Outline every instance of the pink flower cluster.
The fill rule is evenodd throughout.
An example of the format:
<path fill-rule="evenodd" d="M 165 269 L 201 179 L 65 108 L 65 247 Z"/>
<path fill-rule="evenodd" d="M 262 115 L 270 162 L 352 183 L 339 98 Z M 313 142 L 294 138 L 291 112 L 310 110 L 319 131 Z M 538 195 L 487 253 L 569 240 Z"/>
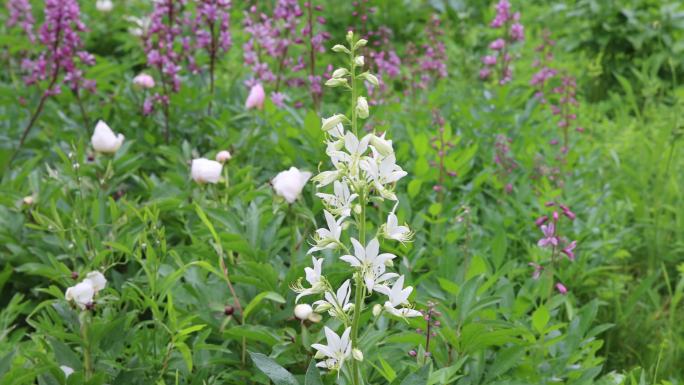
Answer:
<path fill-rule="evenodd" d="M 252 78 L 245 83 L 251 88 L 258 84 L 272 88 L 271 99 L 277 106 L 283 106 L 287 97 L 281 90 L 281 86 L 285 85 L 291 88 L 300 88 L 308 85 L 312 94 L 320 96 L 323 92 L 321 76 L 315 74 L 315 53 L 324 51 L 324 42 L 330 38 L 327 32 L 315 33 L 312 13 L 314 9 L 318 12 L 322 11 L 322 7 L 306 3 L 309 14 L 305 21 L 304 13 L 297 0 L 278 0 L 271 15 L 259 11 L 255 4 L 245 13 L 244 28 L 250 39 L 243 45 L 244 61 L 252 70 Z M 326 23 L 325 18 L 319 16 L 315 19 L 317 24 L 322 25 Z M 304 71 L 309 67 L 310 73 L 306 77 L 296 73 Z M 297 101 L 294 106 L 300 107 L 303 102 Z M 308 64 L 303 54 L 308 51 Z"/>
<path fill-rule="evenodd" d="M 545 87 L 548 82 L 557 75 L 557 70 L 551 67 L 554 56 L 552 50 L 556 43 L 555 41 L 550 38 L 550 32 L 546 29 L 542 34 L 543 42 L 534 49 L 539 55 L 535 60 L 532 67 L 539 68 L 530 81 L 530 85 L 538 89 L 534 96 L 541 100 L 542 103 L 546 103 L 545 96 Z"/>
<path fill-rule="evenodd" d="M 576 110 L 578 106 L 578 102 L 576 98 L 576 90 L 577 86 L 575 78 L 566 74 L 561 80 L 561 84 L 552 90 L 553 94 L 557 95 L 557 104 L 550 103 L 550 107 L 554 115 L 559 116 L 557 126 L 563 130 L 563 142 L 562 153 L 566 154 L 569 148 L 569 129 L 573 121 L 577 120 Z M 574 129 L 578 132 L 583 132 L 584 128 L 578 126 Z"/>
<path fill-rule="evenodd" d="M 393 92 L 392 85 L 393 80 L 400 77 L 402 63 L 397 52 L 391 42 L 393 34 L 391 28 L 385 26 L 381 26 L 375 31 L 371 31 L 366 34 L 366 37 L 370 43 L 366 50 L 366 55 L 368 58 L 368 65 L 372 71 L 378 78 L 379 82 L 378 86 L 373 86 L 367 83 L 369 98 L 371 105 L 384 104 L 388 96 Z"/>
<path fill-rule="evenodd" d="M 503 85 L 512 80 L 512 74 L 511 61 L 514 59 L 510 52 L 511 47 L 514 43 L 524 41 L 524 27 L 520 22 L 520 12 L 511 13 L 511 6 L 509 0 L 500 0 L 496 7 L 496 15 L 490 25 L 491 28 L 503 30 L 503 36 L 496 39 L 489 44 L 490 53 L 481 58 L 484 66 L 480 71 L 480 79 L 484 80 L 488 79 L 495 73 L 499 73 L 498 84 Z"/>
<path fill-rule="evenodd" d="M 193 33 L 195 34 L 198 48 L 204 49 L 211 55 L 215 55 L 220 51 L 226 52 L 232 47 L 232 37 L 230 31 L 230 20 L 231 0 L 199 0 L 197 7 L 196 16 L 192 26 Z"/>
<path fill-rule="evenodd" d="M 14 27 L 20 25 L 22 29 L 31 42 L 35 42 L 35 36 L 33 30 L 35 21 L 32 12 L 31 3 L 27 0 L 9 0 L 6 4 L 9 15 L 6 24 L 8 28 Z"/>
<path fill-rule="evenodd" d="M 94 65 L 95 57 L 83 49 L 83 44 L 79 34 L 87 30 L 80 18 L 80 9 L 76 0 L 45 0 L 45 19 L 38 33 L 38 39 L 45 49 L 34 59 L 25 58 L 22 62 L 22 69 L 28 73 L 24 80 L 27 85 L 31 85 L 43 80 L 49 80 L 48 89 L 44 92 L 48 95 L 53 95 L 61 93 L 61 88 L 59 82 L 60 74 L 64 74 L 62 82 L 75 92 L 82 88 L 94 91 L 95 87 L 95 81 L 84 79 L 81 67 Z"/>
<path fill-rule="evenodd" d="M 553 208 L 553 212 L 550 216 L 544 215 L 535 220 L 535 225 L 540 228 L 542 234 L 542 238 L 538 240 L 537 245 L 543 248 L 550 248 L 552 252 L 550 263 L 554 265 L 558 263 L 557 258 L 560 254 L 564 254 L 571 262 L 576 259 L 575 249 L 577 245 L 577 241 L 570 241 L 560 233 L 561 218 L 565 217 L 571 222 L 576 219 L 576 214 L 567 206 L 559 203 L 549 202 L 544 205 L 549 208 Z M 544 268 L 543 264 L 529 263 L 534 268 L 533 276 L 534 280 L 539 278 Z M 567 294 L 567 289 L 561 282 L 555 284 L 558 291 L 562 294 Z"/>

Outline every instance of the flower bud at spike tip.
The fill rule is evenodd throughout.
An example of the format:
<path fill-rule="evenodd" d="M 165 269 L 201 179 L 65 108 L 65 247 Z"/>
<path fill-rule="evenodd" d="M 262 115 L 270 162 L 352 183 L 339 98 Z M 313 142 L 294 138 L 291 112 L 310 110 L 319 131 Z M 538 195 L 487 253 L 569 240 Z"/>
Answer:
<path fill-rule="evenodd" d="M 369 109 L 367 101 L 365 97 L 360 96 L 357 100 L 356 110 L 358 117 L 362 119 L 366 119 L 369 115 Z"/>
<path fill-rule="evenodd" d="M 340 44 L 333 46 L 332 50 L 335 52 L 343 52 L 349 54 L 350 52 L 347 48 L 342 45 L 338 45 Z"/>

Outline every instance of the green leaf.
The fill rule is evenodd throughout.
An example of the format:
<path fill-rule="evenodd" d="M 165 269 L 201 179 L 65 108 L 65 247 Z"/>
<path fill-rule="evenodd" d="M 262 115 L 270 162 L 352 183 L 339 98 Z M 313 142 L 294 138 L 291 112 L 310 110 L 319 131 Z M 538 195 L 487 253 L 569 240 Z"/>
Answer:
<path fill-rule="evenodd" d="M 415 179 L 411 180 L 408 185 L 407 190 L 410 198 L 415 198 L 420 192 L 422 184 L 423 183 L 421 179 Z"/>
<path fill-rule="evenodd" d="M 177 342 L 176 341 L 175 346 L 179 351 L 183 357 L 189 372 L 192 372 L 193 368 L 193 362 L 192 353 L 189 347 L 183 342 Z"/>
<path fill-rule="evenodd" d="M 244 310 L 243 317 L 245 319 L 249 318 L 248 317 L 264 299 L 268 299 L 280 303 L 285 303 L 286 301 L 280 294 L 270 291 L 266 291 L 268 292 L 263 292 L 254 297 L 246 307 Z"/>
<path fill-rule="evenodd" d="M 316 360 L 312 359 L 307 370 L 305 378 L 305 385 L 323 385 L 321 378 L 320 373 L 316 365 Z"/>
<path fill-rule="evenodd" d="M 263 354 L 259 353 L 249 352 L 251 358 L 256 366 L 277 385 L 300 385 L 299 383 L 293 375 L 275 361 Z"/>
<path fill-rule="evenodd" d="M 428 379 L 430 372 L 430 366 L 425 364 L 418 372 L 410 374 L 402 381 L 400 385 L 427 385 Z"/>
<path fill-rule="evenodd" d="M 548 310 L 546 306 L 542 305 L 532 313 L 532 322 L 533 326 L 539 333 L 543 333 L 547 324 L 550 319 L 550 315 Z"/>

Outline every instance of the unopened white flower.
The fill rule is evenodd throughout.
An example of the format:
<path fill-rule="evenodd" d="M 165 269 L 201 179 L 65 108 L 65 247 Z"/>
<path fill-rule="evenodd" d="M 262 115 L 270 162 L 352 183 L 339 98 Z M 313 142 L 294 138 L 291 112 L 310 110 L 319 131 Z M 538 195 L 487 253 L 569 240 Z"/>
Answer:
<path fill-rule="evenodd" d="M 364 65 L 364 56 L 356 56 L 354 59 L 354 63 L 355 65 L 360 67 Z"/>
<path fill-rule="evenodd" d="M 366 44 L 369 42 L 365 39 L 359 39 L 354 46 L 354 48 L 355 50 L 363 47 L 367 45 Z"/>
<path fill-rule="evenodd" d="M 345 68 L 338 68 L 332 73 L 332 77 L 335 78 L 341 78 L 347 75 L 350 72 Z"/>
<path fill-rule="evenodd" d="M 421 312 L 404 306 L 405 305 L 409 305 L 408 298 L 413 291 L 413 287 L 409 286 L 405 288 L 403 287 L 404 281 L 404 276 L 402 275 L 396 280 L 391 289 L 386 286 L 380 286 L 376 287 L 376 291 L 386 295 L 389 297 L 384 306 L 385 311 L 400 317 L 413 317 L 422 316 Z"/>
<path fill-rule="evenodd" d="M 347 183 L 343 183 L 335 179 L 333 185 L 334 194 L 319 193 L 315 194 L 324 201 L 330 212 L 336 215 L 351 216 L 351 208 L 352 202 L 359 196 L 356 193 L 352 194 Z"/>
<path fill-rule="evenodd" d="M 192 159 L 191 170 L 191 175 L 192 179 L 201 184 L 208 183 L 216 184 L 220 179 L 223 165 L 218 162 L 204 158 Z"/>
<path fill-rule="evenodd" d="M 33 195 L 29 195 L 22 198 L 22 203 L 28 206 L 33 205 L 35 201 L 35 199 Z"/>
<path fill-rule="evenodd" d="M 321 312 L 323 309 L 327 310 L 330 316 L 342 319 L 347 318 L 346 312 L 352 309 L 354 305 L 350 303 L 351 293 L 350 280 L 346 280 L 335 293 L 327 290 L 324 294 L 324 299 L 316 301 L 312 304 L 316 306 L 316 312 Z"/>
<path fill-rule="evenodd" d="M 379 85 L 379 81 L 377 77 L 374 75 L 368 72 L 365 72 L 360 75 L 359 74 L 359 78 L 363 79 L 367 81 L 372 85 L 374 86 L 378 86 Z"/>
<path fill-rule="evenodd" d="M 313 308 L 308 304 L 297 304 L 294 309 L 294 313 L 295 317 L 301 320 L 307 320 L 313 312 Z"/>
<path fill-rule="evenodd" d="M 100 120 L 96 125 L 94 132 L 91 138 L 91 143 L 95 151 L 103 153 L 113 154 L 120 148 L 124 141 L 125 137 L 121 134 L 115 134 L 105 122 Z"/>
<path fill-rule="evenodd" d="M 368 118 L 369 114 L 369 109 L 367 101 L 365 97 L 361 96 L 359 96 L 357 100 L 356 108 L 356 112 L 359 118 L 364 119 Z"/>
<path fill-rule="evenodd" d="M 155 82 L 153 77 L 149 75 L 144 73 L 140 73 L 140 74 L 134 77 L 133 80 L 133 84 L 139 87 L 146 89 L 150 89 L 154 87 L 155 86 Z"/>
<path fill-rule="evenodd" d="M 350 53 L 349 49 L 348 49 L 342 45 L 338 44 L 336 46 L 335 44 L 332 48 L 333 51 L 336 52 Z"/>
<path fill-rule="evenodd" d="M 365 248 L 355 238 L 350 238 L 354 248 L 354 255 L 345 255 L 339 258 L 354 267 L 361 269 L 366 287 L 369 292 L 373 291 L 381 283 L 399 276 L 395 273 L 385 273 L 386 264 L 391 264 L 392 259 L 397 257 L 389 253 L 379 253 L 379 243 L 377 238 L 372 239 Z"/>
<path fill-rule="evenodd" d="M 339 171 L 324 171 L 315 176 L 312 180 L 317 183 L 317 187 L 320 188 L 326 186 L 331 183 L 332 183 L 338 179 L 340 175 Z"/>
<path fill-rule="evenodd" d="M 70 367 L 65 365 L 61 365 L 60 368 L 64 374 L 65 376 L 65 378 L 67 378 L 75 372 L 73 368 Z"/>
<path fill-rule="evenodd" d="M 92 271 L 94 272 L 89 272 L 83 282 L 90 282 L 96 294 L 105 288 L 107 281 L 103 274 L 98 271 Z"/>
<path fill-rule="evenodd" d="M 382 305 L 378 304 L 375 304 L 372 309 L 372 312 L 373 316 L 377 317 L 378 316 L 381 314 L 383 308 Z"/>
<path fill-rule="evenodd" d="M 96 9 L 101 12 L 110 12 L 113 8 L 113 2 L 110 0 L 97 0 L 96 3 Z"/>
<path fill-rule="evenodd" d="M 398 225 L 398 219 L 396 215 L 392 212 L 388 215 L 387 222 L 381 228 L 381 232 L 383 236 L 387 239 L 398 241 L 402 243 L 411 241 L 413 234 L 409 227 L 404 225 L 402 226 Z"/>
<path fill-rule="evenodd" d="M 391 140 L 385 140 L 385 132 L 380 136 L 372 135 L 370 138 L 370 145 L 374 147 L 382 156 L 386 157 L 394 153 L 392 142 Z"/>
<path fill-rule="evenodd" d="M 330 78 L 332 79 L 328 79 L 325 83 L 326 86 L 331 87 L 336 87 L 343 86 L 347 84 L 347 79 L 345 78 Z"/>
<path fill-rule="evenodd" d="M 273 188 L 277 194 L 285 199 L 289 203 L 293 203 L 300 195 L 305 185 L 312 175 L 310 172 L 301 171 L 292 166 L 289 170 L 280 172 L 272 181 Z"/>
<path fill-rule="evenodd" d="M 65 295 L 66 300 L 75 302 L 81 309 L 85 309 L 88 305 L 92 303 L 95 295 L 106 286 L 106 278 L 99 272 L 95 271 L 87 274 L 86 278 L 81 282 L 71 287 L 67 288 Z"/>
<path fill-rule="evenodd" d="M 134 27 L 129 28 L 129 33 L 137 37 L 142 37 L 147 35 L 149 31 L 151 24 L 151 17 L 143 17 L 141 18 L 133 16 L 125 16 L 124 19 L 134 24 Z"/>
<path fill-rule="evenodd" d="M 224 163 L 231 159 L 232 157 L 229 151 L 224 150 L 217 153 L 216 157 L 216 161 L 221 162 L 219 163 Z"/>
<path fill-rule="evenodd" d="M 324 210 L 324 214 L 328 228 L 318 228 L 314 237 L 315 245 L 306 253 L 308 254 L 325 249 L 334 249 L 339 247 L 340 243 L 340 238 L 342 230 L 342 223 L 347 218 L 343 216 L 336 220 L 328 211 Z"/>
<path fill-rule="evenodd" d="M 340 337 L 332 330 L 325 325 L 324 330 L 327 342 L 327 345 L 319 344 L 312 344 L 312 347 L 317 350 L 316 356 L 319 358 L 326 358 L 315 366 L 336 371 L 342 369 L 344 362 L 350 358 L 352 353 L 352 346 L 350 337 L 351 327 L 347 327 Z"/>
<path fill-rule="evenodd" d="M 336 127 L 336 126 L 344 121 L 345 117 L 343 114 L 337 114 L 333 115 L 328 118 L 323 118 L 322 121 L 322 125 L 321 129 L 324 131 L 328 131 Z"/>
<path fill-rule="evenodd" d="M 296 284 L 292 285 L 292 290 L 298 293 L 295 302 L 298 302 L 299 299 L 304 296 L 321 293 L 326 290 L 327 286 L 322 277 L 322 266 L 323 258 L 317 259 L 313 256 L 312 259 L 313 267 L 305 267 L 305 279 L 310 284 L 310 288 L 304 288 L 301 284 L 301 277 Z"/>
<path fill-rule="evenodd" d="M 68 288 L 65 293 L 65 298 L 66 300 L 75 302 L 81 309 L 85 309 L 89 304 L 93 302 L 93 299 L 95 292 L 94 288 L 91 282 L 84 281 L 79 283 L 74 286 Z"/>
<path fill-rule="evenodd" d="M 362 352 L 358 349 L 354 348 L 352 350 L 352 356 L 355 360 L 359 361 L 363 361 L 364 357 Z"/>

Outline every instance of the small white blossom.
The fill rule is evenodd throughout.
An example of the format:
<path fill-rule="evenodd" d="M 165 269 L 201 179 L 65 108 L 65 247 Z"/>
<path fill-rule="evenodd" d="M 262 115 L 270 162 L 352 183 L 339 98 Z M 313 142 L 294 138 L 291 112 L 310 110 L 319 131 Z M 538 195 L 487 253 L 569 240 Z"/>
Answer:
<path fill-rule="evenodd" d="M 361 269 L 367 289 L 369 292 L 375 289 L 381 283 L 398 276 L 396 273 L 385 273 L 386 265 L 391 264 L 392 259 L 396 258 L 395 255 L 388 253 L 379 254 L 379 243 L 377 238 L 372 239 L 365 248 L 355 238 L 350 238 L 354 248 L 354 255 L 345 255 L 339 258 L 354 267 Z"/>
<path fill-rule="evenodd" d="M 85 309 L 88 306 L 93 303 L 93 298 L 97 293 L 105 288 L 107 282 L 104 276 L 99 272 L 95 271 L 87 274 L 86 278 L 81 282 L 71 287 L 67 288 L 65 295 L 65 300 L 75 302 L 81 309 Z"/>
<path fill-rule="evenodd" d="M 342 216 L 337 221 L 328 211 L 324 210 L 324 214 L 328 227 L 327 229 L 323 228 L 317 229 L 314 237 L 315 245 L 306 253 L 308 254 L 325 249 L 334 249 L 340 246 L 340 238 L 342 230 L 341 226 L 346 217 Z"/>
<path fill-rule="evenodd" d="M 326 359 L 320 362 L 315 366 L 322 368 L 325 368 L 329 370 L 340 370 L 346 360 L 350 358 L 352 354 L 352 346 L 350 338 L 351 327 L 347 327 L 340 337 L 332 330 L 325 326 L 324 331 L 328 345 L 318 344 L 312 344 L 312 347 L 317 350 L 316 357 L 319 359 L 324 358 Z"/>
<path fill-rule="evenodd" d="M 360 67 L 364 65 L 365 63 L 364 56 L 356 56 L 354 59 L 354 63 L 356 66 L 360 66 Z"/>
<path fill-rule="evenodd" d="M 391 140 L 385 140 L 385 132 L 380 136 L 372 135 L 370 139 L 370 145 L 374 147 L 382 156 L 386 157 L 394 153 L 392 142 Z"/>
<path fill-rule="evenodd" d="M 323 131 L 328 131 L 334 128 L 339 124 L 340 124 L 344 121 L 345 117 L 344 115 L 340 114 L 336 114 L 326 119 L 327 118 L 322 118 L 322 127 L 321 127 Z"/>
<path fill-rule="evenodd" d="M 323 300 L 319 300 L 313 303 L 316 307 L 316 312 L 320 312 L 327 310 L 330 316 L 344 319 L 347 317 L 346 312 L 352 309 L 354 305 L 349 303 L 351 294 L 350 280 L 346 280 L 335 293 L 328 291 L 325 292 Z"/>
<path fill-rule="evenodd" d="M 96 3 L 96 9 L 101 12 L 106 13 L 110 12 L 113 8 L 113 2 L 110 0 L 97 0 Z"/>
<path fill-rule="evenodd" d="M 321 293 L 325 291 L 327 287 L 326 283 L 322 278 L 322 267 L 323 259 L 317 259 L 312 257 L 313 268 L 307 267 L 305 269 L 305 279 L 310 284 L 310 288 L 304 288 L 301 284 L 301 277 L 296 284 L 292 285 L 292 290 L 298 293 L 295 302 L 298 302 L 299 299 L 304 296 Z"/>
<path fill-rule="evenodd" d="M 369 114 L 369 107 L 367 101 L 365 97 L 359 96 L 357 100 L 356 109 L 357 116 L 362 119 L 364 119 L 368 118 Z"/>
<path fill-rule="evenodd" d="M 67 378 L 75 372 L 73 368 L 70 367 L 65 365 L 61 365 L 60 368 L 64 374 L 65 376 L 65 378 Z"/>
<path fill-rule="evenodd" d="M 386 185 L 394 183 L 408 174 L 402 170 L 400 166 L 396 165 L 396 159 L 393 153 L 388 156 L 383 158 L 378 163 L 378 157 L 369 158 L 369 157 L 362 160 L 360 166 L 366 173 L 369 180 L 372 181 L 374 186 L 378 191 L 382 197 L 388 199 L 396 201 L 397 199 L 396 195 L 384 186 Z"/>
<path fill-rule="evenodd" d="M 395 214 L 392 212 L 388 215 L 387 222 L 381 228 L 381 232 L 383 236 L 387 239 L 398 241 L 402 243 L 411 241 L 413 234 L 409 227 L 404 225 L 402 226 L 398 225 L 398 220 Z"/>
<path fill-rule="evenodd" d="M 334 194 L 318 193 L 315 195 L 324 201 L 331 213 L 336 215 L 349 216 L 351 215 L 351 207 L 352 203 L 358 196 L 358 194 L 350 192 L 349 186 L 345 183 L 335 180 L 333 186 Z"/>
<path fill-rule="evenodd" d="M 396 280 L 391 289 L 386 286 L 380 286 L 376 287 L 376 291 L 386 295 L 389 297 L 384 306 L 385 311 L 400 317 L 415 317 L 423 315 L 418 311 L 407 307 L 403 307 L 402 305 L 409 305 L 408 298 L 413 291 L 413 287 L 409 286 L 403 289 L 404 279 L 403 275 Z"/>

